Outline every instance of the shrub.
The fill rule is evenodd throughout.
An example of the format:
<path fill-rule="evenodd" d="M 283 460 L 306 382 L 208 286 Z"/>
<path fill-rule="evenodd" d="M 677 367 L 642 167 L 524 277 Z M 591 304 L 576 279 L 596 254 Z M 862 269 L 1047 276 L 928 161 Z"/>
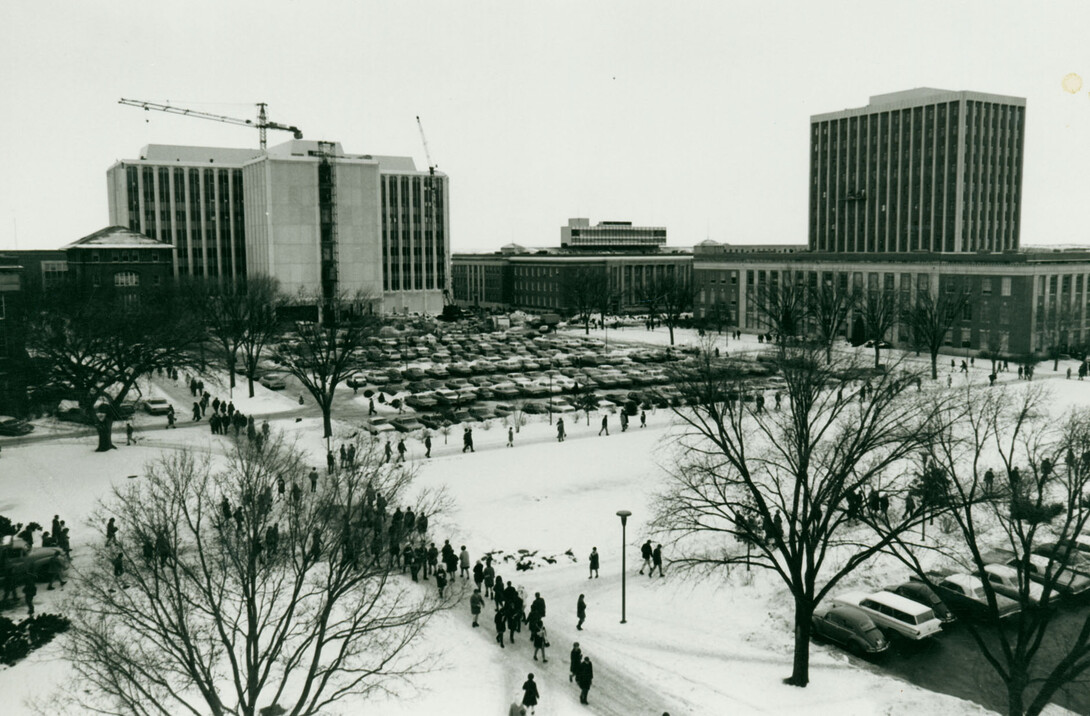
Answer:
<path fill-rule="evenodd" d="M 1025 499 L 1016 499 L 1012 501 L 1010 514 L 1012 519 L 1024 521 L 1033 524 L 1048 523 L 1064 511 L 1064 507 L 1061 503 L 1039 504 L 1033 501 Z"/>
<path fill-rule="evenodd" d="M 66 632 L 70 623 L 66 617 L 54 614 L 43 613 L 35 617 L 30 617 L 18 623 L 4 617 L 0 617 L 0 663 L 12 665 L 24 658 L 32 651 L 50 642 L 56 634 Z"/>

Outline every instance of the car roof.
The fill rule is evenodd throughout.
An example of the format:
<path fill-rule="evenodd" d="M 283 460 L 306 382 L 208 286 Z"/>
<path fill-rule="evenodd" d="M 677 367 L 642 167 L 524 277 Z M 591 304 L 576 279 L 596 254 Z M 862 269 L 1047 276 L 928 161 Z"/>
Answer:
<path fill-rule="evenodd" d="M 848 605 L 834 605 L 829 608 L 828 613 L 835 613 L 842 617 L 844 620 L 865 631 L 875 628 L 875 625 L 867 613 L 855 607 Z"/>
<path fill-rule="evenodd" d="M 1017 579 L 1017 570 L 1009 565 L 995 564 L 986 564 L 984 567 L 984 571 L 991 574 L 995 574 L 1002 577 L 1010 579 Z"/>
<path fill-rule="evenodd" d="M 952 574 L 945 577 L 944 581 L 957 585 L 963 588 L 975 591 L 983 586 L 981 580 L 977 577 L 966 574 Z"/>
<path fill-rule="evenodd" d="M 931 606 L 926 606 L 902 596 L 883 590 L 865 596 L 865 597 L 913 615 L 931 610 Z"/>

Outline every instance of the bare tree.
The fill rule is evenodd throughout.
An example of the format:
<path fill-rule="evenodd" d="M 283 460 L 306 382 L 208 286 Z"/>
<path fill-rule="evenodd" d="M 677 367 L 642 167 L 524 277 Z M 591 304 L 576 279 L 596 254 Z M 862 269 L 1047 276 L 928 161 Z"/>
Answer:
<path fill-rule="evenodd" d="M 812 613 L 817 604 L 848 575 L 912 525 L 919 515 L 901 521 L 879 538 L 850 506 L 863 489 L 894 489 L 898 483 L 901 463 L 926 443 L 935 411 L 934 402 L 905 391 L 911 380 L 888 373 L 876 375 L 864 401 L 860 393 L 866 388 L 841 377 L 860 372 L 850 357 L 836 359 L 827 367 L 820 347 L 799 344 L 787 347 L 775 357 L 786 384 L 783 410 L 764 410 L 758 402 L 742 399 L 750 388 L 745 374 L 728 364 L 716 364 L 704 351 L 696 378 L 683 381 L 689 407 L 673 409 L 685 432 L 678 442 L 681 457 L 655 507 L 654 527 L 673 541 L 674 563 L 682 568 L 715 574 L 741 564 L 771 570 L 788 586 L 794 601 L 794 664 L 788 684 L 804 686 L 809 682 L 809 643 Z"/>
<path fill-rule="evenodd" d="M 1087 489 L 1090 485 L 1090 411 L 1080 407 L 1059 420 L 1048 412 L 1048 394 L 1035 385 L 1012 391 L 968 386 L 958 402 L 947 404 L 948 415 L 934 434 L 929 456 L 930 471 L 942 474 L 951 533 L 935 535 L 935 547 L 954 562 L 956 571 L 982 576 L 986 565 L 1000 563 L 1012 565 L 1018 573 L 1017 593 L 1006 593 L 1018 603 L 1018 612 L 1005 616 L 1003 628 L 995 627 L 1006 610 L 990 579 L 981 580 L 988 616 L 980 622 L 965 618 L 962 625 L 1006 689 L 1007 713 L 1011 716 L 1037 716 L 1060 691 L 1090 670 L 1090 614 L 1078 617 L 1075 624 L 1058 622 L 1055 604 L 1079 577 L 1071 570 L 1088 571 L 1072 543 L 1086 527 L 1088 516 Z M 889 548 L 934 589 L 944 573 L 926 569 L 929 554 L 896 538 Z"/>
<path fill-rule="evenodd" d="M 266 442 L 239 440 L 224 460 L 183 450 L 150 465 L 140 481 L 116 487 L 97 517 L 116 516 L 122 528 L 118 540 L 103 547 L 79 573 L 71 642 L 80 685 L 76 697 L 87 710 L 125 714 L 255 714 L 266 705 L 280 713 L 317 714 L 338 701 L 393 686 L 391 679 L 406 679 L 422 666 L 424 651 L 411 650 L 430 616 L 445 605 L 396 575 L 399 546 L 424 537 L 389 527 L 377 504 L 407 504 L 412 474 L 401 467 L 380 465 L 380 457 L 361 443 L 355 464 L 322 477 L 318 491 L 299 487 L 307 466 L 301 454 L 275 434 Z M 415 512 L 433 516 L 445 503 L 441 495 L 421 493 L 414 499 Z M 292 485 L 279 500 L 274 499 L 278 478 Z"/>
<path fill-rule="evenodd" d="M 602 292 L 605 288 L 606 276 L 604 269 L 588 267 L 578 267 L 566 271 L 563 276 L 561 288 L 564 302 L 568 309 L 576 318 L 584 324 L 585 333 L 589 335 L 589 327 L 592 313 L 600 308 Z"/>
<path fill-rule="evenodd" d="M 331 411 L 336 388 L 352 374 L 360 351 L 365 341 L 377 331 L 378 322 L 369 310 L 370 300 L 365 296 L 348 297 L 338 296 L 327 299 L 323 304 L 321 321 L 296 321 L 295 336 L 275 347 L 274 354 L 290 373 L 297 378 L 314 398 L 323 414 L 323 436 L 328 441 L 332 435 Z"/>
<path fill-rule="evenodd" d="M 141 289 L 135 292 L 118 292 L 107 288 L 85 291 L 71 287 L 35 298 L 28 313 L 26 340 L 28 353 L 43 366 L 49 380 L 65 386 L 78 402 L 85 421 L 96 429 L 99 453 L 112 449 L 112 427 L 122 404 L 141 376 L 149 376 L 159 368 L 182 367 L 192 364 L 191 349 L 204 338 L 203 328 L 184 308 L 177 293 L 170 287 Z"/>
<path fill-rule="evenodd" d="M 781 285 L 764 285 L 758 292 L 756 309 L 762 324 L 774 335 L 781 346 L 785 346 L 803 332 L 807 308 L 805 287 L 792 282 L 786 282 Z"/>
<path fill-rule="evenodd" d="M 692 310 L 694 297 L 694 287 L 690 280 L 684 277 L 676 275 L 667 275 L 658 281 L 658 289 L 664 322 L 669 329 L 670 345 L 674 345 L 674 329 L 678 324 L 683 314 Z"/>
<path fill-rule="evenodd" d="M 896 325 L 898 318 L 898 302 L 893 292 L 874 290 L 856 298 L 855 307 L 861 319 L 866 340 L 872 342 L 875 355 L 874 365 L 877 370 L 880 366 L 880 351 L 888 333 Z"/>
<path fill-rule="evenodd" d="M 852 293 L 832 282 L 823 283 L 806 292 L 806 317 L 808 325 L 812 328 L 817 339 L 824 348 L 827 364 L 832 362 L 832 345 L 843 333 L 847 317 L 854 306 L 854 297 Z"/>
<path fill-rule="evenodd" d="M 287 300 L 286 296 L 280 292 L 278 282 L 275 278 L 266 276 L 252 276 L 247 278 L 244 294 L 242 298 L 244 305 L 245 327 L 240 344 L 243 356 L 243 366 L 248 379 L 248 391 L 250 398 L 255 395 L 254 384 L 259 362 L 263 353 L 271 345 L 283 328 L 278 314 L 286 306 Z"/>
<path fill-rule="evenodd" d="M 908 329 L 914 345 L 922 346 L 929 352 L 931 364 L 931 376 L 933 380 L 937 379 L 937 355 L 945 343 L 947 334 L 961 317 L 966 307 L 971 306 L 969 295 L 961 292 L 940 292 L 937 297 L 926 291 L 920 291 L 914 304 L 901 307 L 901 320 Z"/>

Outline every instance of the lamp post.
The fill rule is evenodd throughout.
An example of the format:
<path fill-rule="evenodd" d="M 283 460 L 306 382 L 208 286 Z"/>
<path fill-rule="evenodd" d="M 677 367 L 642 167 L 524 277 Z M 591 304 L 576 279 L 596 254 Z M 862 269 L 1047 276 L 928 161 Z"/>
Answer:
<path fill-rule="evenodd" d="M 627 510 L 621 510 L 616 513 L 620 518 L 622 526 L 622 615 L 621 624 L 626 624 L 626 529 L 627 519 L 632 513 Z"/>

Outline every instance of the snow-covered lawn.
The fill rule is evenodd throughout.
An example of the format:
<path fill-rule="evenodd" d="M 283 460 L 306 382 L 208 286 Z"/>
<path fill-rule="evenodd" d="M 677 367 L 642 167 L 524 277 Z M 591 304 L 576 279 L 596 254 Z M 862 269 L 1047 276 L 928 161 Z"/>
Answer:
<path fill-rule="evenodd" d="M 494 641 L 491 605 L 486 606 L 479 629 L 472 629 L 466 589 L 459 607 L 435 619 L 427 633 L 428 646 L 443 650 L 443 668 L 420 677 L 402 696 L 367 705 L 366 712 L 380 714 L 504 714 L 529 672 L 534 672 L 543 696 L 537 714 L 724 714 L 983 714 L 977 705 L 915 687 L 852 659 L 834 647 L 813 646 L 811 685 L 803 690 L 782 685 L 791 668 L 791 603 L 783 587 L 768 575 L 737 573 L 728 580 L 694 582 L 669 572 L 665 578 L 639 576 L 639 546 L 645 540 L 651 500 L 662 483 L 662 466 L 673 462 L 669 411 L 648 412 L 648 427 L 621 434 L 616 416 L 610 418 L 611 436 L 597 437 L 600 419 L 565 418 L 568 440 L 559 445 L 545 416 L 537 416 L 515 436 L 515 448 L 505 448 L 506 430 L 495 420 L 490 430 L 474 425 L 475 454 L 461 453 L 461 427 L 455 426 L 446 445 L 442 435 L 433 435 L 433 459 L 424 461 L 422 444 L 407 440 L 421 486 L 446 486 L 456 503 L 454 511 L 432 522 L 431 534 L 439 545 L 447 537 L 455 547 L 466 544 L 474 560 L 488 550 L 499 552 L 497 572 L 547 599 L 550 647 L 548 664 L 532 661 L 527 631 L 503 651 Z M 199 429 L 143 432 L 139 445 L 96 455 L 89 439 L 64 438 L 22 446 L 6 446 L 0 458 L 0 513 L 15 520 L 48 523 L 54 513 L 69 521 L 76 560 L 93 534 L 82 521 L 111 482 L 126 481 L 164 450 L 207 446 L 219 439 Z M 3 714 L 41 714 L 32 698 L 60 687 L 68 673 L 61 638 L 15 667 L 0 669 Z M 589 708 L 578 704 L 578 690 L 568 682 L 568 652 L 576 639 L 596 666 Z M 318 465 L 325 464 L 319 419 L 271 418 L 272 428 L 296 435 Z M 1065 381 L 1043 364 L 1037 373 L 1056 388 L 1056 409 L 1090 401 L 1090 382 Z M 621 508 L 632 512 L 627 529 L 627 624 L 621 624 Z M 248 412 L 287 408 L 291 397 L 265 391 L 254 401 L 239 399 L 235 405 Z M 39 613 L 56 610 L 64 592 L 41 590 L 37 599 Z M 602 554 L 601 578 L 588 580 L 586 557 L 593 546 Z M 575 629 L 575 602 L 584 593 L 589 615 L 583 632 Z M 534 570 L 516 571 L 513 558 L 521 549 L 533 554 Z M 166 386 L 175 401 L 189 394 L 183 387 Z M 345 704 L 344 713 L 363 712 L 364 707 Z M 885 575 L 871 572 L 866 581 L 886 581 Z M 972 376 L 983 381 L 982 366 Z"/>

